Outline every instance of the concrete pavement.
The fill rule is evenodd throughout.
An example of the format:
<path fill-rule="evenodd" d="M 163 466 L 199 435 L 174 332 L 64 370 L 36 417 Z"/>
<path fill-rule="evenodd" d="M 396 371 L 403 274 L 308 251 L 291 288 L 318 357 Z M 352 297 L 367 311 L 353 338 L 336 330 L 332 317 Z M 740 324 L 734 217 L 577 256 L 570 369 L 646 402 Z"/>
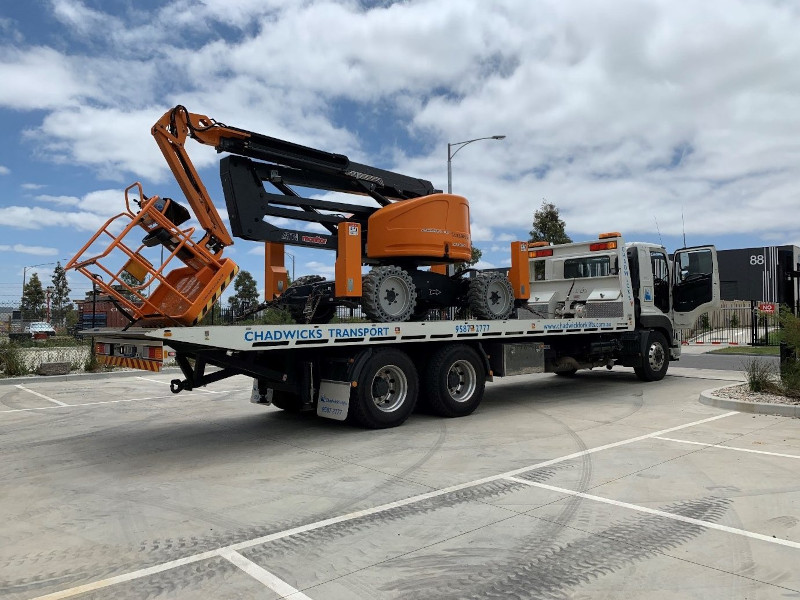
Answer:
<path fill-rule="evenodd" d="M 176 397 L 168 392 L 169 375 L 134 376 L 108 381 L 38 382 L 0 388 L 0 507 L 6 517 L 0 537 L 0 596 L 8 598 L 310 598 L 314 600 L 405 598 L 773 598 L 800 593 L 800 527 L 799 434 L 796 420 L 723 411 L 697 402 L 701 391 L 731 381 L 729 372 L 673 369 L 664 381 L 643 385 L 628 369 L 580 373 L 570 380 L 546 374 L 511 378 L 488 385 L 485 402 L 472 417 L 451 420 L 416 414 L 401 428 L 374 432 L 249 404 L 249 380 L 236 378 Z"/>

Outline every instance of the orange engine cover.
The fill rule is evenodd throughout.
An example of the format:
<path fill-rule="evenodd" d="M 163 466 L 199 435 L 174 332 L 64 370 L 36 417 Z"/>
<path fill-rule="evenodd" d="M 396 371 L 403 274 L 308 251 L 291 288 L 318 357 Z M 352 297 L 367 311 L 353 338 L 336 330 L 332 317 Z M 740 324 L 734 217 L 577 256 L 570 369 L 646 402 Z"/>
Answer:
<path fill-rule="evenodd" d="M 379 209 L 369 217 L 367 236 L 367 258 L 417 257 L 435 262 L 455 262 L 470 261 L 471 255 L 469 204 L 464 197 L 448 194 L 434 194 L 414 199 L 399 201 Z"/>

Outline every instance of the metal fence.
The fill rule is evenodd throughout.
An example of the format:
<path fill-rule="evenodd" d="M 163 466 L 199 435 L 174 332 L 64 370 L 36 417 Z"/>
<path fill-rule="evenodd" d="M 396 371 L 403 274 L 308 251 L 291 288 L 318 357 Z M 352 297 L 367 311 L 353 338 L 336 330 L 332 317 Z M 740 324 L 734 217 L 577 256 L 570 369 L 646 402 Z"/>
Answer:
<path fill-rule="evenodd" d="M 689 344 L 726 344 L 760 346 L 778 346 L 781 340 L 780 329 L 780 317 L 778 313 L 767 313 L 759 310 L 759 303 L 752 301 L 726 301 L 721 308 L 700 316 L 692 328 L 678 332 L 682 343 Z"/>

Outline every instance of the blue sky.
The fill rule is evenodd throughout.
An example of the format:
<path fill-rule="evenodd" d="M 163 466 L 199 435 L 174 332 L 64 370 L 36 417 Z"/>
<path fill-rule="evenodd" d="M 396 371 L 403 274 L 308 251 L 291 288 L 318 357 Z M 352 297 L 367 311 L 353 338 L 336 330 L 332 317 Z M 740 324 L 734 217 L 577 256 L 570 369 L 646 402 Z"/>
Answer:
<path fill-rule="evenodd" d="M 54 264 L 70 258 L 106 218 L 124 209 L 122 189 L 141 180 L 146 194 L 182 198 L 150 133 L 151 124 L 176 103 L 234 126 L 348 155 L 350 159 L 431 180 L 437 188 L 446 189 L 447 142 L 504 134 L 505 140 L 475 142 L 453 159 L 453 190 L 471 201 L 473 244 L 483 250 L 483 267 L 508 265 L 508 242 L 527 238 L 534 212 L 545 199 L 558 207 L 573 240 L 590 239 L 601 231 L 620 230 L 627 239 L 662 242 L 670 248 L 711 242 L 722 248 L 799 243 L 800 130 L 797 101 L 800 90 L 800 6 L 779 0 L 685 2 L 670 0 L 571 0 L 419 0 L 415 1 L 247 0 L 104 1 L 96 0 L 5 0 L 0 5 L 0 192 L 0 304 L 10 304 L 20 297 L 23 273 L 37 271 L 47 284 Z M 187 148 L 220 212 L 225 213 L 215 151 L 190 141 Z M 334 254 L 291 247 L 295 273 L 332 275 Z M 263 282 L 262 247 L 240 239 L 225 253 Z M 89 282 L 73 272 L 69 277 L 75 299 L 91 287 Z"/>

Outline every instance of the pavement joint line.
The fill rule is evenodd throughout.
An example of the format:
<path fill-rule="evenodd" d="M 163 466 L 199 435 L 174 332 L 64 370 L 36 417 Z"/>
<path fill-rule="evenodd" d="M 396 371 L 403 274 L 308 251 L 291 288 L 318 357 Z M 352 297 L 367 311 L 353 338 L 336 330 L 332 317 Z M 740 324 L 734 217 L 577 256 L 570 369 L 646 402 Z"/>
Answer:
<path fill-rule="evenodd" d="M 171 394 L 169 395 L 127 399 L 123 399 L 108 401 L 103 401 L 75 404 L 66 404 L 62 403 L 58 406 L 52 406 L 38 407 L 19 409 L 0 410 L 0 414 L 23 412 L 28 412 L 66 408 L 81 407 L 101 405 L 130 402 L 165 399 L 175 397 Z M 195 395 L 191 392 L 185 392 L 186 396 Z M 221 391 L 220 393 L 231 393 L 228 391 Z"/>
<path fill-rule="evenodd" d="M 87 592 L 138 579 L 186 565 L 221 556 L 223 552 L 232 551 L 236 552 L 266 543 L 387 511 L 483 484 L 503 480 L 508 480 L 520 474 L 601 451 L 657 437 L 663 434 L 696 426 L 732 416 L 742 414 L 736 411 L 732 411 L 636 437 L 585 450 L 502 473 L 432 491 L 374 507 L 357 511 L 240 542 L 202 553 L 185 557 L 125 574 L 67 589 L 31 599 L 32 600 L 58 600 L 71 597 Z M 569 489 L 564 493 L 577 494 Z M 532 484 L 526 480 L 518 480 L 526 484 Z"/>
<path fill-rule="evenodd" d="M 750 538 L 796 549 L 800 549 L 800 543 L 771 536 L 689 517 L 643 506 L 576 491 L 516 477 L 510 476 L 505 479 L 530 486 L 589 500 L 599 502 L 656 516 L 663 517 L 720 531 Z"/>
<path fill-rule="evenodd" d="M 30 389 L 20 384 L 16 384 L 14 387 L 27 392 L 41 398 L 51 402 L 61 407 L 70 406 L 70 405 Z"/>
<path fill-rule="evenodd" d="M 290 598 L 298 600 L 311 600 L 311 598 L 256 563 L 250 560 L 234 550 L 228 549 L 222 549 L 218 551 L 220 556 L 233 564 L 244 572 L 284 598 Z"/>
<path fill-rule="evenodd" d="M 758 450 L 733 447 L 721 445 L 725 442 L 721 442 L 714 444 L 663 437 L 654 437 L 656 439 L 686 444 L 698 445 L 742 452 L 789 458 L 800 459 L 800 455 L 785 454 Z"/>

